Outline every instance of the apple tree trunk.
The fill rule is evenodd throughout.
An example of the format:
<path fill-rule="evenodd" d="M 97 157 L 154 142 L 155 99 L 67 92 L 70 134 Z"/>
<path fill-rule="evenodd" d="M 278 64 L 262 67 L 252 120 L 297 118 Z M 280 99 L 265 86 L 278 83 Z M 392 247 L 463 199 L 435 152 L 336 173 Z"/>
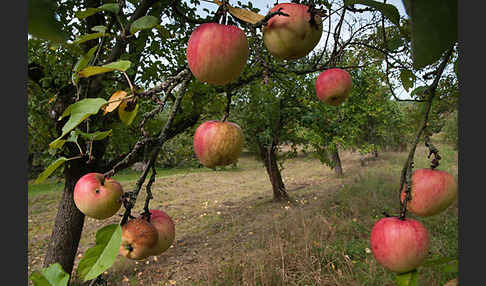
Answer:
<path fill-rule="evenodd" d="M 86 173 L 85 161 L 79 160 L 74 160 L 66 163 L 64 175 L 65 179 L 65 184 L 54 225 L 49 242 L 46 256 L 44 262 L 44 267 L 47 267 L 51 264 L 58 262 L 62 267 L 66 273 L 71 274 L 83 227 L 85 215 L 79 211 L 74 202 L 73 197 L 74 187 L 79 178 Z"/>
<path fill-rule="evenodd" d="M 281 201 L 288 200 L 289 197 L 282 179 L 281 175 L 280 170 L 277 163 L 275 151 L 275 146 L 272 144 L 271 146 L 267 147 L 260 143 L 259 146 L 260 155 L 263 160 L 266 170 L 272 185 L 273 197 L 275 201 Z"/>
<path fill-rule="evenodd" d="M 338 176 L 342 176 L 343 174 L 342 166 L 340 157 L 338 149 L 337 148 L 331 152 L 331 159 L 333 163 L 334 167 L 334 171 L 337 177 Z"/>

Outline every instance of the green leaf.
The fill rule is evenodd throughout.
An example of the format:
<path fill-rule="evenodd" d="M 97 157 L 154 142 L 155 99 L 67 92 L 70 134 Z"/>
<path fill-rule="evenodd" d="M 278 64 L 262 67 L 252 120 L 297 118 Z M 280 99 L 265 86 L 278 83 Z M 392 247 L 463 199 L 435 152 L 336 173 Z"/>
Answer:
<path fill-rule="evenodd" d="M 457 40 L 457 33 L 458 19 L 457 12 L 458 0 L 431 0 L 427 1 L 417 0 L 403 0 L 407 13 L 411 19 L 411 28 L 412 48 L 413 66 L 418 69 L 422 68 L 437 61 L 445 51 L 453 47 Z"/>
<path fill-rule="evenodd" d="M 458 260 L 454 260 L 446 265 L 442 268 L 442 272 L 447 273 L 457 273 L 459 272 L 458 265 Z"/>
<path fill-rule="evenodd" d="M 98 131 L 93 133 L 89 133 L 79 132 L 80 136 L 88 140 L 92 140 L 94 141 L 98 140 L 102 140 L 108 136 L 110 136 L 112 132 L 111 128 L 110 130 L 106 131 Z"/>
<path fill-rule="evenodd" d="M 64 286 L 68 285 L 69 279 L 69 274 L 67 274 L 59 263 L 53 263 L 48 268 L 44 268 L 40 271 L 36 271 L 31 274 L 29 278 L 33 282 L 34 286 Z"/>
<path fill-rule="evenodd" d="M 97 8 L 88 8 L 88 9 L 81 11 L 76 12 L 75 15 L 77 18 L 81 20 L 95 14 L 101 10 Z"/>
<path fill-rule="evenodd" d="M 115 14 L 118 14 L 120 10 L 119 4 L 115 3 L 107 3 L 109 4 L 100 5 L 102 6 L 98 7 L 100 10 L 107 11 L 111 12 Z"/>
<path fill-rule="evenodd" d="M 117 255 L 118 255 L 121 243 L 121 226 L 118 224 L 111 224 L 98 230 L 96 234 L 96 245 L 90 248 L 85 252 L 84 256 L 80 261 L 77 270 L 79 277 L 85 281 L 93 279 L 110 267 L 111 267 L 114 262 Z"/>
<path fill-rule="evenodd" d="M 28 33 L 35 37 L 36 37 L 52 41 L 57 43 L 61 43 L 66 41 L 68 37 L 61 29 L 62 25 L 55 17 L 56 5 L 54 1 L 46 0 L 28 0 Z"/>
<path fill-rule="evenodd" d="M 153 16 L 148 15 L 140 18 L 133 22 L 130 27 L 130 33 L 133 34 L 141 30 L 151 29 L 155 27 L 159 24 L 160 20 L 157 18 Z"/>
<path fill-rule="evenodd" d="M 49 148 L 52 149 L 57 149 L 63 147 L 66 142 L 66 140 L 64 140 L 61 138 L 57 138 L 57 139 L 53 141 L 49 144 Z M 54 153 L 55 155 L 55 152 Z"/>
<path fill-rule="evenodd" d="M 91 60 L 98 47 L 98 45 L 97 45 L 93 47 L 84 55 L 82 55 L 74 67 L 74 71 L 72 75 L 72 79 L 73 85 L 77 85 L 79 78 L 78 72 L 87 66 Z"/>
<path fill-rule="evenodd" d="M 136 116 L 139 108 L 139 104 L 136 104 L 134 110 L 130 111 L 126 111 L 125 108 L 127 106 L 125 101 L 123 101 L 118 108 L 118 112 L 120 120 L 126 125 L 128 126 L 132 123 Z"/>
<path fill-rule="evenodd" d="M 416 78 L 412 71 L 404 69 L 405 70 L 401 70 L 400 77 L 402 84 L 405 90 L 408 92 L 409 89 L 413 87 L 414 83 L 414 82 Z"/>
<path fill-rule="evenodd" d="M 117 70 L 120 71 L 125 71 L 130 67 L 131 63 L 130 61 L 125 60 L 121 60 L 116 62 L 111 63 L 101 66 L 88 66 L 84 68 L 80 71 L 78 73 L 80 77 L 88 77 L 99 74 Z"/>
<path fill-rule="evenodd" d="M 94 33 L 83 35 L 77 38 L 73 43 L 76 44 L 80 44 L 85 42 L 91 40 L 106 36 L 109 36 L 109 34 L 102 32 L 97 32 L 99 33 Z"/>
<path fill-rule="evenodd" d="M 397 49 L 403 45 L 403 41 L 402 39 L 397 37 L 398 38 L 394 38 L 387 41 L 387 44 L 388 50 L 393 51 L 397 50 Z"/>
<path fill-rule="evenodd" d="M 41 183 L 48 177 L 60 166 L 65 162 L 69 160 L 68 159 L 64 157 L 60 157 L 50 165 L 49 166 L 49 167 L 40 174 L 34 182 L 34 184 L 39 184 Z"/>
<path fill-rule="evenodd" d="M 95 26 L 91 28 L 91 30 L 96 32 L 105 33 L 107 29 L 107 27 L 102 25 L 98 25 L 100 26 Z"/>
<path fill-rule="evenodd" d="M 397 286 L 416 286 L 417 284 L 418 273 L 416 269 L 409 272 L 401 274 L 397 274 L 395 277 L 395 279 Z"/>
<path fill-rule="evenodd" d="M 344 4 L 347 6 L 357 4 L 359 4 L 371 7 L 379 11 L 393 23 L 398 26 L 399 26 L 400 19 L 400 15 L 398 10 L 394 5 L 381 3 L 376 1 L 368 0 L 345 0 Z"/>
<path fill-rule="evenodd" d="M 115 3 L 108 3 L 110 4 L 105 4 L 96 8 L 89 8 L 85 10 L 76 12 L 75 15 L 80 20 L 88 17 L 97 13 L 101 11 L 108 11 L 113 13 L 118 14 L 119 10 L 119 5 Z"/>
<path fill-rule="evenodd" d="M 96 114 L 99 110 L 107 101 L 102 98 L 86 98 L 68 106 L 64 112 L 59 119 L 60 120 L 66 116 L 70 115 L 69 119 L 63 127 L 61 136 L 50 144 L 50 148 L 54 148 L 58 145 L 58 140 L 66 135 L 83 121 L 91 115 Z"/>
<path fill-rule="evenodd" d="M 131 65 L 131 62 L 127 60 L 119 60 L 121 61 L 114 62 L 104 65 L 103 66 L 103 67 L 112 68 L 116 70 L 122 71 L 126 71 Z"/>
<path fill-rule="evenodd" d="M 411 92 L 411 95 L 412 97 L 417 96 L 422 96 L 422 94 L 426 91 L 427 87 L 425 86 L 421 86 L 416 88 Z"/>

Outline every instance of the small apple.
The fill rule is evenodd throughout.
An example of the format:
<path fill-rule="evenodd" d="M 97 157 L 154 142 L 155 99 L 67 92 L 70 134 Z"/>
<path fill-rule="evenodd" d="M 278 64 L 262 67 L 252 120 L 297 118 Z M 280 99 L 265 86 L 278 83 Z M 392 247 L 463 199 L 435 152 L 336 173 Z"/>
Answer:
<path fill-rule="evenodd" d="M 99 219 L 105 219 L 114 215 L 120 208 L 122 204 L 122 200 L 123 188 L 118 182 L 111 178 L 104 178 L 104 175 L 100 173 L 88 173 L 80 178 L 77 182 L 74 188 L 74 201 L 77 208 L 88 217 Z"/>
<path fill-rule="evenodd" d="M 157 245 L 158 235 L 157 229 L 149 222 L 145 218 L 139 217 L 129 221 L 122 226 L 122 239 L 119 252 L 122 255 L 130 259 L 137 260 L 141 260 L 151 255 L 152 255 L 152 249 Z"/>
<path fill-rule="evenodd" d="M 412 174 L 411 200 L 407 204 L 407 209 L 414 214 L 421 217 L 426 217 L 435 215 L 447 209 L 457 198 L 458 188 L 456 183 L 452 175 L 445 171 L 425 168 L 415 170 Z M 406 184 L 401 192 L 401 199 L 403 202 L 405 195 Z"/>
<path fill-rule="evenodd" d="M 272 8 L 269 13 L 277 11 L 282 8 L 280 11 L 290 16 L 279 15 L 273 16 L 263 28 L 263 38 L 265 46 L 270 53 L 277 58 L 282 60 L 284 59 L 289 60 L 298 59 L 306 56 L 319 43 L 323 30 L 321 17 L 317 15 L 314 18 L 316 24 L 310 24 L 311 15 L 308 11 L 308 6 L 302 4 L 292 3 L 281 3 Z"/>
<path fill-rule="evenodd" d="M 352 88 L 352 79 L 349 73 L 342 69 L 336 68 L 332 68 L 323 71 L 317 78 L 315 84 L 316 94 L 319 100 L 333 106 L 337 106 L 346 100 Z"/>
<path fill-rule="evenodd" d="M 216 166 L 224 166 L 237 162 L 243 148 L 244 138 L 243 133 L 239 125 L 233 122 L 212 120 L 204 122 L 196 129 L 193 141 L 194 151 L 201 164 L 209 168 L 213 168 Z"/>
<path fill-rule="evenodd" d="M 246 64 L 249 53 L 249 46 L 247 38 L 242 29 L 232 25 L 226 25 L 215 23 L 204 23 L 199 26 L 192 32 L 187 45 L 186 54 L 189 67 L 194 76 L 201 81 L 216 85 L 224 85 L 238 78 Z"/>
<path fill-rule="evenodd" d="M 426 228 L 418 221 L 410 218 L 400 219 L 396 217 L 385 217 L 376 222 L 372 229 L 370 239 L 371 249 L 374 256 L 377 261 L 386 268 L 397 273 L 404 273 L 415 269 L 423 263 L 427 256 L 429 247 L 429 237 Z"/>
<path fill-rule="evenodd" d="M 167 250 L 171 246 L 174 241 L 175 237 L 175 226 L 173 221 L 169 215 L 164 212 L 160 210 L 149 210 L 151 214 L 150 222 L 156 229 L 158 233 L 158 238 L 156 246 L 153 248 L 152 255 L 158 255 L 162 253 Z"/>

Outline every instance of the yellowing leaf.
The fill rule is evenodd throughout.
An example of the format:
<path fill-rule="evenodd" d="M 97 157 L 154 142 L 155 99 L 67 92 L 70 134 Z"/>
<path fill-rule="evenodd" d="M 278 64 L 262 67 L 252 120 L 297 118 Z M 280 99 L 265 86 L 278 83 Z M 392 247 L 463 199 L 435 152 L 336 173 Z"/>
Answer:
<path fill-rule="evenodd" d="M 233 7 L 229 6 L 229 11 L 232 15 L 241 20 L 252 24 L 255 24 L 265 18 L 265 16 L 259 14 L 246 9 L 238 8 Z"/>
<path fill-rule="evenodd" d="M 116 91 L 116 92 L 112 94 L 112 95 L 108 101 L 108 105 L 106 105 L 102 108 L 104 111 L 104 115 L 115 110 L 121 103 L 123 98 L 125 98 L 127 95 L 128 94 L 124 91 Z"/>
<path fill-rule="evenodd" d="M 231 15 L 243 21 L 253 24 L 255 24 L 265 18 L 265 16 L 259 14 L 246 9 L 233 7 L 231 5 L 227 4 L 228 9 Z M 213 2 L 221 6 L 222 2 L 217 0 L 213 0 Z"/>
<path fill-rule="evenodd" d="M 137 114 L 138 108 L 139 108 L 139 104 L 137 103 L 134 109 L 130 111 L 125 109 L 127 106 L 129 101 L 125 100 L 119 105 L 118 110 L 118 112 L 120 120 L 126 125 L 129 126 L 133 121 Z"/>

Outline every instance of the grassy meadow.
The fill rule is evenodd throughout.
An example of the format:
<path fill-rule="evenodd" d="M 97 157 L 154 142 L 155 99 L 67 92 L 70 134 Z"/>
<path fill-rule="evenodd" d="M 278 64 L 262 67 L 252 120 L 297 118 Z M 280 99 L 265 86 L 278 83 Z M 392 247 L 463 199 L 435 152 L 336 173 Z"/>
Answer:
<path fill-rule="evenodd" d="M 176 237 L 174 245 L 163 254 L 137 262 L 118 256 L 114 265 L 103 274 L 109 285 L 395 285 L 393 274 L 377 264 L 370 250 L 369 237 L 372 226 L 386 212 L 395 216 L 399 211 L 398 190 L 401 170 L 408 152 L 381 152 L 378 158 L 361 167 L 360 154 L 344 150 L 341 155 L 344 176 L 336 177 L 331 169 L 312 157 L 302 155 L 285 162 L 282 174 L 285 184 L 294 203 L 277 203 L 272 201 L 271 185 L 262 163 L 249 156 L 242 157 L 236 167 L 219 168 L 215 171 L 206 168 L 161 170 L 152 188 L 154 197 L 150 207 L 163 210 L 171 216 L 176 224 Z M 29 185 L 28 208 L 28 274 L 41 267 L 61 196 L 62 182 L 50 181 L 41 185 Z M 428 218 L 419 218 L 411 214 L 407 216 L 421 220 L 428 230 L 431 240 L 429 258 L 458 257 L 458 211 L 457 202 L 441 214 Z M 440 286 L 457 277 L 457 273 L 444 271 L 443 266 L 419 267 L 418 285 Z M 102 226 L 120 221 L 120 215 L 102 221 L 86 218 L 77 258 L 76 265 L 85 251 L 94 244 L 95 232 Z M 458 168 L 457 153 L 451 146 L 434 142 L 442 158 L 438 169 L 449 171 L 457 180 Z M 124 190 L 133 190 L 138 176 L 135 172 L 126 171 L 114 177 L 123 184 Z M 415 169 L 429 167 L 428 150 L 421 144 L 415 154 Z M 141 213 L 145 196 L 142 191 L 133 213 Z M 72 285 L 83 285 L 75 276 Z"/>

